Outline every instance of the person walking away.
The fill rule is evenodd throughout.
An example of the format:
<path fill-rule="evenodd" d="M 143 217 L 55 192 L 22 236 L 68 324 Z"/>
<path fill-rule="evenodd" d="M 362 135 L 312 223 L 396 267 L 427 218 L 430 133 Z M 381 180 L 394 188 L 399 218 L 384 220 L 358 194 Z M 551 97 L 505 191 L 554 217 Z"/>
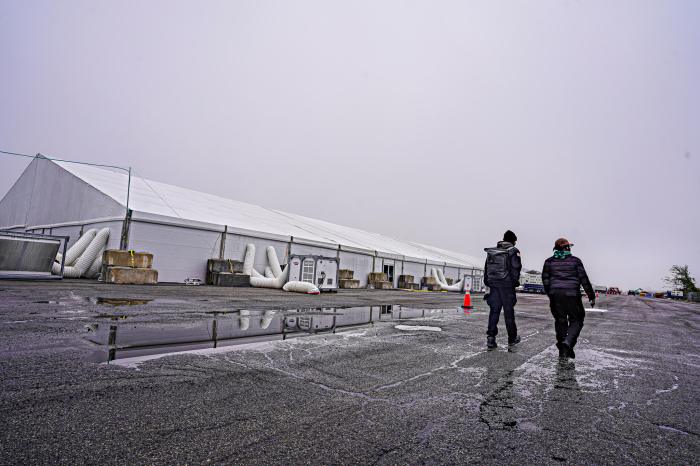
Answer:
<path fill-rule="evenodd" d="M 575 358 L 574 347 L 584 324 L 585 312 L 582 301 L 581 288 L 582 286 L 593 308 L 595 304 L 595 294 L 582 262 L 579 258 L 571 254 L 572 244 L 565 238 L 558 238 L 555 243 L 553 256 L 545 260 L 542 272 L 542 279 L 545 291 L 549 298 L 551 312 L 555 320 L 555 328 L 557 344 L 560 358 Z"/>
<path fill-rule="evenodd" d="M 487 255 L 484 271 L 484 283 L 490 290 L 486 300 L 490 308 L 487 333 L 487 348 L 497 348 L 496 338 L 501 309 L 503 309 L 507 332 L 509 346 L 515 345 L 521 341 L 518 335 L 515 321 L 514 308 L 517 301 L 515 289 L 519 285 L 520 273 L 522 267 L 520 253 L 515 246 L 518 237 L 510 229 L 503 235 L 503 241 L 498 242 L 496 248 L 485 248 Z"/>

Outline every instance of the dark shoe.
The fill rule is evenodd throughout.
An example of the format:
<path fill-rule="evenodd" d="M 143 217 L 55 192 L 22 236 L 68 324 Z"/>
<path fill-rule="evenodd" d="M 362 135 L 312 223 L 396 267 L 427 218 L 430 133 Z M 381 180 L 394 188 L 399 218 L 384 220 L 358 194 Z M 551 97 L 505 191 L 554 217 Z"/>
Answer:
<path fill-rule="evenodd" d="M 561 342 L 557 342 L 557 344 L 556 345 L 559 351 L 559 358 L 562 359 L 566 359 L 568 356 L 568 351 L 565 347 Z"/>
<path fill-rule="evenodd" d="M 521 338 L 520 336 L 516 336 L 515 339 L 509 341 L 508 345 L 511 346 L 513 346 L 521 342 Z"/>
<path fill-rule="evenodd" d="M 559 346 L 559 352 L 560 358 L 575 358 L 575 355 L 571 355 L 574 353 L 570 347 L 567 343 L 563 342 L 558 344 Z"/>
<path fill-rule="evenodd" d="M 497 347 L 496 338 L 494 337 L 487 337 L 487 348 L 492 349 Z"/>
<path fill-rule="evenodd" d="M 571 347 L 569 347 L 568 352 L 569 352 L 568 357 L 572 359 L 575 359 L 576 356 L 575 355 L 574 349 Z"/>

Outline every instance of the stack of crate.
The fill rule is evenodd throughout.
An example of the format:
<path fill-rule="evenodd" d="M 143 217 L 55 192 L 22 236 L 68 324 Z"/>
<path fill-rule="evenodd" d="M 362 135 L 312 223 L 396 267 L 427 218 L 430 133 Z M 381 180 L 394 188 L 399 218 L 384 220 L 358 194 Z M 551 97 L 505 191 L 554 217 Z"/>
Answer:
<path fill-rule="evenodd" d="M 441 288 L 434 277 L 430 276 L 424 276 L 421 281 L 421 285 L 422 289 L 426 289 L 432 291 L 437 291 L 441 290 Z"/>
<path fill-rule="evenodd" d="M 158 280 L 158 271 L 152 268 L 153 258 L 153 254 L 145 252 L 138 252 L 131 250 L 105 250 L 103 254 L 102 273 L 101 271 L 102 280 L 107 283 L 122 284 L 156 284 Z"/>
<path fill-rule="evenodd" d="M 370 285 L 375 289 L 392 289 L 393 287 L 392 283 L 388 281 L 388 278 L 386 273 L 373 272 L 368 274 L 368 285 Z"/>
<path fill-rule="evenodd" d="M 227 259 L 209 259 L 207 265 L 206 284 L 209 285 L 229 287 L 246 287 L 250 286 L 250 276 L 243 273 L 243 262 Z"/>
<path fill-rule="evenodd" d="M 398 279 L 398 288 L 402 289 L 406 289 L 415 290 L 420 289 L 420 285 L 414 282 L 414 276 L 410 275 L 400 275 Z"/>
<path fill-rule="evenodd" d="M 339 288 L 346 289 L 354 289 L 359 288 L 359 280 L 353 278 L 354 276 L 354 271 L 347 269 L 341 269 L 338 271 L 339 277 Z"/>

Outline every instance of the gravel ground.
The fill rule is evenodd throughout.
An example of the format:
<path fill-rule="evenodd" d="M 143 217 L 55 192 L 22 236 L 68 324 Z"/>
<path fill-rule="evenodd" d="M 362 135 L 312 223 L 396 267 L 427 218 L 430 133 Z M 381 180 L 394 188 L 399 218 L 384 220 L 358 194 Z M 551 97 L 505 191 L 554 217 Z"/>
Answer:
<path fill-rule="evenodd" d="M 460 311 L 460 294 L 351 290 L 317 296 L 294 295 L 274 290 L 171 286 L 119 286 L 68 280 L 42 283 L 0 282 L 0 464 L 52 463 L 147 464 L 417 463 L 582 464 L 636 463 L 647 464 L 698 464 L 700 426 L 697 401 L 700 394 L 698 336 L 700 305 L 624 296 L 600 298 L 597 311 L 588 312 L 574 361 L 560 362 L 554 346 L 553 323 L 545 296 L 520 295 L 515 317 L 523 342 L 510 349 L 505 346 L 505 329 L 501 320 L 498 350 L 485 350 L 486 311 L 480 298 L 471 314 Z M 89 340 L 96 327 L 118 326 L 155 331 L 199 325 L 218 316 L 222 325 L 240 325 L 242 308 L 255 314 L 272 309 L 368 307 L 377 306 L 372 323 L 296 338 L 173 355 L 139 362 L 120 358 L 109 364 L 91 362 L 98 345 Z M 349 316 L 361 310 L 337 309 Z"/>

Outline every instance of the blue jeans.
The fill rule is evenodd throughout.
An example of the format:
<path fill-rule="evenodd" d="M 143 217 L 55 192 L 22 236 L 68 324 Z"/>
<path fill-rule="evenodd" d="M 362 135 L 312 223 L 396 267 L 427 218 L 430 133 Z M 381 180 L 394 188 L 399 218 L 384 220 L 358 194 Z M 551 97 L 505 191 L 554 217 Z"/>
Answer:
<path fill-rule="evenodd" d="M 506 326 L 509 342 L 513 341 L 517 336 L 517 328 L 515 323 L 514 308 L 517 301 L 515 289 L 511 287 L 505 288 L 497 288 L 495 287 L 490 289 L 489 297 L 486 299 L 490 309 L 487 334 L 490 337 L 496 337 L 498 330 L 498 325 L 501 309 L 503 309 Z"/>

